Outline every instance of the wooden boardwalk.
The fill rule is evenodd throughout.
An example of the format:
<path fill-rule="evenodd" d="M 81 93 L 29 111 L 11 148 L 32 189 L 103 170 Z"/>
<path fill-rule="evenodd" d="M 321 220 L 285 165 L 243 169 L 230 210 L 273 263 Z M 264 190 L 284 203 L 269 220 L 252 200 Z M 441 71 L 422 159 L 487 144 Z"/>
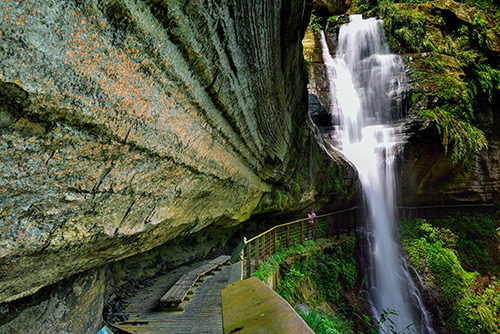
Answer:
<path fill-rule="evenodd" d="M 187 334 L 191 333 L 208 334 L 219 334 L 223 333 L 221 290 L 227 287 L 231 268 L 231 266 L 223 266 L 220 271 L 216 271 L 213 275 L 204 275 L 204 282 L 196 285 L 190 290 L 194 293 L 188 297 L 191 300 L 182 302 L 183 311 L 160 311 L 147 307 L 143 307 L 141 312 L 140 305 L 130 307 L 126 312 L 129 318 L 125 321 L 111 324 L 111 326 L 126 333 L 149 334 L 169 333 L 170 334 Z M 161 294 L 155 297 L 157 302 L 161 297 Z M 144 305 L 152 303 L 149 301 L 145 300 Z"/>
<path fill-rule="evenodd" d="M 222 255 L 214 259 L 182 276 L 169 290 L 160 300 L 160 307 L 165 309 L 172 308 L 182 310 L 181 304 L 184 300 L 188 300 L 187 296 L 191 291 L 192 288 L 197 282 L 202 280 L 203 276 L 218 269 L 229 261 L 230 256 Z"/>
<path fill-rule="evenodd" d="M 251 334 L 314 334 L 306 323 L 284 299 L 254 276 L 248 279 L 230 284 L 227 288 L 222 291 L 222 298 L 224 322 L 224 333 Z"/>

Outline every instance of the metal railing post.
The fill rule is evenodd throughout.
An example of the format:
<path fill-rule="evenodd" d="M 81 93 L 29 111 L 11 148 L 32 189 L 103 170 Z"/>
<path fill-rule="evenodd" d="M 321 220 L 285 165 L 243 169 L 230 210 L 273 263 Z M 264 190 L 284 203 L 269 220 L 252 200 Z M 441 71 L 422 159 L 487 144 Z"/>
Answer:
<path fill-rule="evenodd" d="M 260 248 L 259 242 L 259 238 L 255 239 L 255 270 L 258 270 L 259 266 Z"/>
<path fill-rule="evenodd" d="M 317 240 L 317 218 L 314 219 L 313 230 L 313 240 Z"/>
<path fill-rule="evenodd" d="M 276 252 L 276 229 L 274 229 L 273 232 L 273 241 L 274 255 Z"/>
<path fill-rule="evenodd" d="M 290 225 L 287 225 L 286 228 L 286 247 L 290 247 Z"/>
<path fill-rule="evenodd" d="M 301 223 L 300 230 L 300 243 L 302 244 L 304 241 L 304 223 L 303 221 L 299 222 Z"/>
<path fill-rule="evenodd" d="M 262 257 L 265 261 L 266 255 L 266 249 L 265 236 L 264 234 L 261 238 L 260 243 L 262 249 L 261 253 L 262 255 Z"/>
<path fill-rule="evenodd" d="M 247 276 L 250 277 L 251 273 L 251 242 L 248 242 L 247 245 Z"/>

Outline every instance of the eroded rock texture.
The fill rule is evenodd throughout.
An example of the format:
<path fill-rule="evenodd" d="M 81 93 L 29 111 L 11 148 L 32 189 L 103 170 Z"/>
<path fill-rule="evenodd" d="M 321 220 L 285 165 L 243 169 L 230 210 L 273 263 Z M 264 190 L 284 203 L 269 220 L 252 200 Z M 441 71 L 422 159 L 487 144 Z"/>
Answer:
<path fill-rule="evenodd" d="M 411 135 L 410 139 L 402 153 L 400 169 L 398 171 L 398 182 L 401 196 L 400 204 L 406 206 L 412 206 L 450 204 L 455 205 L 476 203 L 481 204 L 496 203 L 500 201 L 500 150 L 498 138 L 491 138 L 488 149 L 474 155 L 468 168 L 463 164 L 454 165 L 449 155 L 445 153 L 443 146 L 438 142 L 436 130 L 428 124 L 417 121 L 416 123 L 411 122 L 407 125 Z"/>
<path fill-rule="evenodd" d="M 223 226 L 236 224 L 248 218 L 257 206 L 259 212 L 278 208 L 278 202 L 271 197 L 276 186 L 290 180 L 296 165 L 298 129 L 305 126 L 307 107 L 306 77 L 301 44 L 302 27 L 306 24 L 305 1 L 255 0 L 196 1 L 174 0 L 41 1 L 3 2 L 0 8 L 0 188 L 0 302 L 6 302 L 32 293 L 60 279 L 152 248 L 174 238 L 196 232 L 213 223 Z"/>

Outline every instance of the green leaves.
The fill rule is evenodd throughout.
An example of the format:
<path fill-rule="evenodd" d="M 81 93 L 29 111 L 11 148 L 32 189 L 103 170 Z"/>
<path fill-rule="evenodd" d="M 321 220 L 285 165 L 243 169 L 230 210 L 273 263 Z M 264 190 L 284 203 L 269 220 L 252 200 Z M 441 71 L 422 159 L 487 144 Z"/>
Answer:
<path fill-rule="evenodd" d="M 489 215 L 478 215 L 471 217 L 457 212 L 446 219 L 437 220 L 430 223 L 422 219 L 400 221 L 402 244 L 409 255 L 411 264 L 420 271 L 427 279 L 427 283 L 439 291 L 448 308 L 449 319 L 448 324 L 450 330 L 455 333 L 497 333 L 500 329 L 497 315 L 500 311 L 500 284 L 496 277 L 467 271 L 463 268 L 462 261 L 471 261 L 469 257 L 477 257 L 475 262 L 477 266 L 484 266 L 484 261 L 494 262 L 485 251 L 492 238 L 497 238 L 497 242 L 500 237 L 495 235 L 498 221 Z M 490 266 L 489 270 L 498 272 L 499 267 Z M 471 244 L 477 244 L 477 248 Z M 478 251 L 482 248 L 483 252 Z"/>
<path fill-rule="evenodd" d="M 335 316 L 318 308 L 310 308 L 306 310 L 295 308 L 297 312 L 305 321 L 313 331 L 317 334 L 345 334 L 352 333 L 349 323 L 337 316 Z"/>
<path fill-rule="evenodd" d="M 455 116 L 457 112 L 457 108 L 452 109 L 451 112 L 445 110 L 437 106 L 432 110 L 423 110 L 420 115 L 425 118 L 432 120 L 435 124 L 442 139 L 441 140 L 446 152 L 451 154 L 453 165 L 463 161 L 467 167 L 472 161 L 473 154 L 488 147 L 488 142 L 483 132 L 473 125 Z"/>

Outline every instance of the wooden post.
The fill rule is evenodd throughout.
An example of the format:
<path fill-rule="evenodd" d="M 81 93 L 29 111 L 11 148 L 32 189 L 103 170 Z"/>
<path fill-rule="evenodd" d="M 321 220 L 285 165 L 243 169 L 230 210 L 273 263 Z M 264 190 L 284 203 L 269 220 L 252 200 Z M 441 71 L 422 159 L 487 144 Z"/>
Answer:
<path fill-rule="evenodd" d="M 274 255 L 276 252 L 276 227 L 273 231 L 273 241 Z"/>
<path fill-rule="evenodd" d="M 250 277 L 251 273 L 251 242 L 247 243 L 247 277 Z"/>
<path fill-rule="evenodd" d="M 255 241 L 255 269 L 258 270 L 259 266 L 260 248 L 259 242 L 259 238 L 256 238 Z"/>
<path fill-rule="evenodd" d="M 300 243 L 302 244 L 304 241 L 304 223 L 305 222 L 301 221 L 300 232 Z"/>
<path fill-rule="evenodd" d="M 288 224 L 286 227 L 286 247 L 289 247 L 290 245 L 290 229 Z"/>

